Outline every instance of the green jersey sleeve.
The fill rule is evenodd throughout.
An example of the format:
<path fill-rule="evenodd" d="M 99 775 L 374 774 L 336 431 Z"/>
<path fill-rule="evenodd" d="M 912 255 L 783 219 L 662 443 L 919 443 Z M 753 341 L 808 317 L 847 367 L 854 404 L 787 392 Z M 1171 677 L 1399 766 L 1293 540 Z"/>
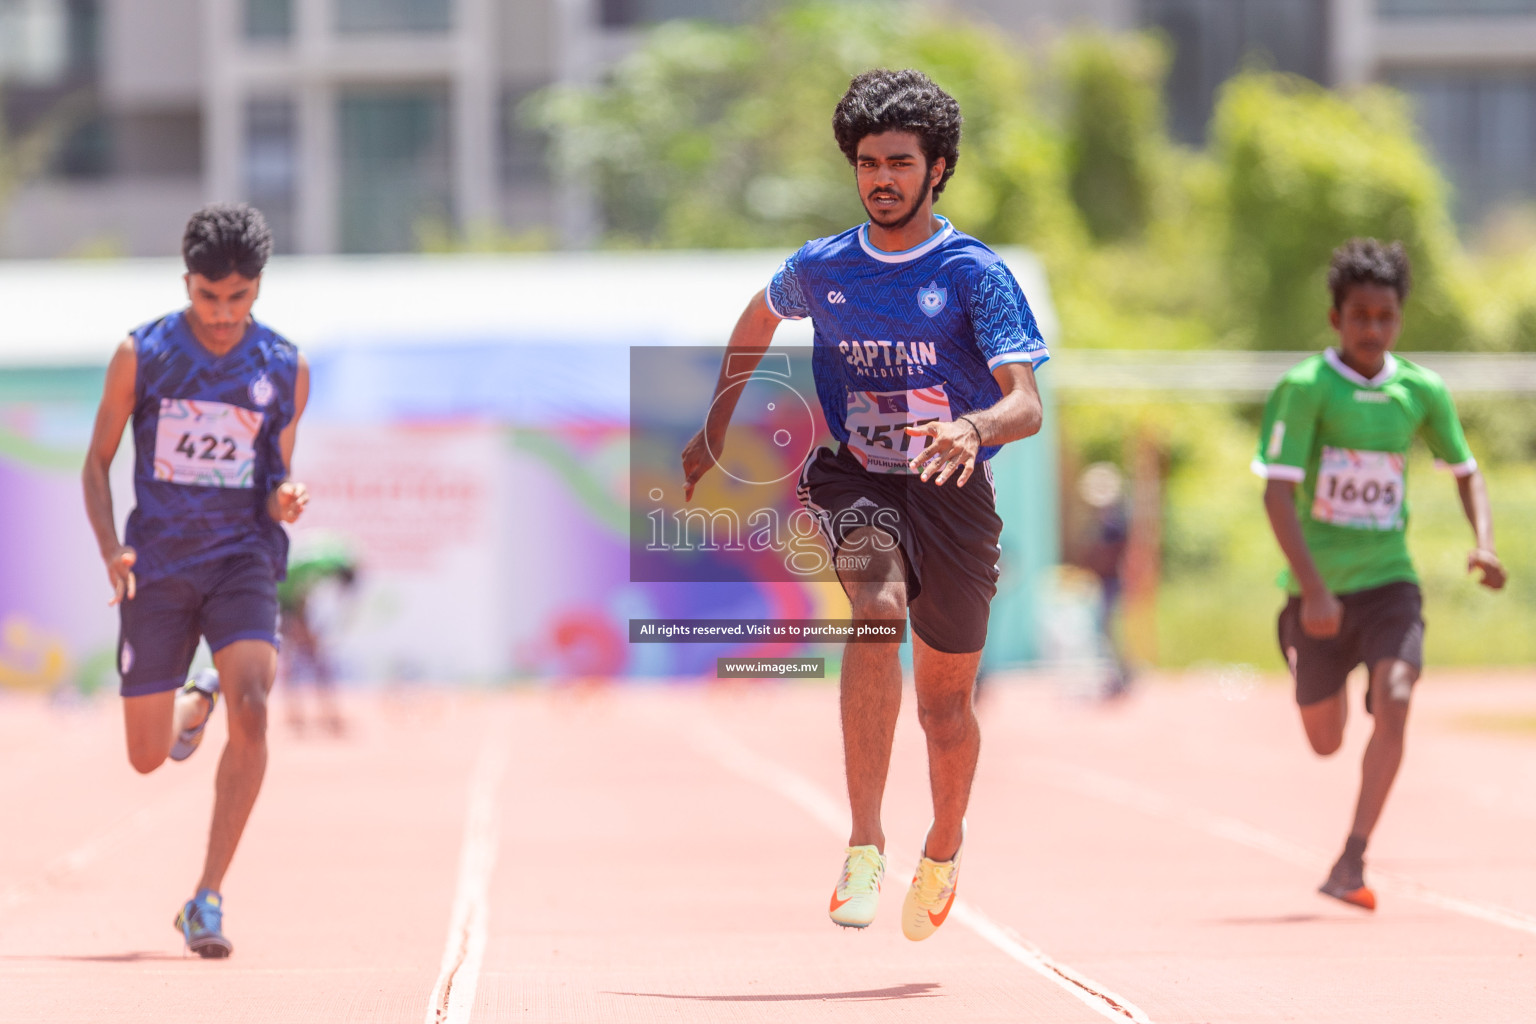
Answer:
<path fill-rule="evenodd" d="M 1440 378 L 1435 377 L 1427 397 L 1427 413 L 1420 432 L 1436 459 L 1447 464 L 1458 477 L 1468 476 L 1478 468 L 1466 440 L 1449 389 Z"/>
<path fill-rule="evenodd" d="M 1252 470 L 1263 478 L 1301 483 L 1304 479 L 1317 428 L 1318 400 L 1317 391 L 1291 379 L 1283 379 L 1271 394 L 1266 404 L 1257 453 L 1252 464 Z"/>

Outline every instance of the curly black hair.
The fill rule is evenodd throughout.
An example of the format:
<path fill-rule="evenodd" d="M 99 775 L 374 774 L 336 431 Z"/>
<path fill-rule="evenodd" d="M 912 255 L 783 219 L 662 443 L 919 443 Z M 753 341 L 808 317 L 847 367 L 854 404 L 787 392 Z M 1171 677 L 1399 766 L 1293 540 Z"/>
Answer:
<path fill-rule="evenodd" d="M 183 236 L 182 251 L 187 270 L 213 281 L 221 280 L 233 272 L 245 278 L 254 279 L 262 272 L 272 252 L 273 244 L 271 231 L 259 210 L 245 203 L 214 203 L 199 209 L 189 220 Z"/>
<path fill-rule="evenodd" d="M 1375 284 L 1393 288 L 1401 304 L 1410 290 L 1411 279 L 1409 259 L 1405 248 L 1399 240 L 1386 245 L 1374 238 L 1353 238 L 1334 250 L 1327 280 L 1334 308 L 1341 308 L 1349 288 L 1359 284 Z"/>
<path fill-rule="evenodd" d="M 933 199 L 937 199 L 955 170 L 961 133 L 962 118 L 958 103 L 923 73 L 910 69 L 896 71 L 875 69 L 856 76 L 835 109 L 832 124 L 837 143 L 850 164 L 856 164 L 858 143 L 865 137 L 890 131 L 910 132 L 918 136 L 929 169 L 941 156 L 945 161 L 945 170 L 933 190 Z"/>

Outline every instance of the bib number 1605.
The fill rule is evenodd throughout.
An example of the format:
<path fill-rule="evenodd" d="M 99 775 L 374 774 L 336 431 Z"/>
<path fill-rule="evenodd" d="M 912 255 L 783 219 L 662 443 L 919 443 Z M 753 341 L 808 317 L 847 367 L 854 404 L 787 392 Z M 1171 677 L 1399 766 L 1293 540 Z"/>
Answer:
<path fill-rule="evenodd" d="M 1327 478 L 1326 496 L 1330 501 L 1336 500 L 1348 503 L 1359 502 L 1369 505 L 1380 503 L 1387 507 L 1395 505 L 1399 499 L 1396 481 L 1381 482 L 1373 479 L 1360 482 L 1351 477 L 1342 477 L 1335 475 Z"/>
<path fill-rule="evenodd" d="M 1404 491 L 1404 457 L 1401 453 L 1346 449 L 1325 446 L 1321 454 L 1312 512 L 1312 519 L 1334 525 L 1359 529 L 1392 530 L 1401 528 Z"/>

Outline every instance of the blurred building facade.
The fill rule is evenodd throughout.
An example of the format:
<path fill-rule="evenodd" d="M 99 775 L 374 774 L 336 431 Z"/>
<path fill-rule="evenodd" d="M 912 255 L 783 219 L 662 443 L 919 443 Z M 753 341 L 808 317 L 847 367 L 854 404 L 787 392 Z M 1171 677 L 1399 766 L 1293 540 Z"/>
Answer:
<path fill-rule="evenodd" d="M 46 173 L 22 187 L 0 219 L 0 256 L 45 257 L 98 250 L 137 255 L 172 254 L 187 210 L 208 198 L 246 197 L 269 213 L 282 251 L 308 253 L 401 251 L 420 247 L 425 227 L 445 236 L 543 237 L 573 247 L 592 239 L 596 228 L 578 190 L 550 178 L 542 142 L 515 114 L 522 98 L 553 82 L 590 80 L 635 44 L 642 26 L 672 17 L 743 18 L 772 0 L 0 0 L 0 88 L 12 128 L 52 116 L 72 126 Z M 1343 86 L 1377 80 L 1400 86 L 1415 99 L 1425 136 L 1458 190 L 1460 214 L 1468 220 L 1505 201 L 1536 197 L 1536 0 L 950 0 L 949 5 L 992 20 L 1024 39 L 1040 38 L 1080 23 L 1116 30 L 1150 26 L 1164 33 L 1175 50 L 1168 88 L 1170 128 L 1184 142 L 1201 140 L 1220 82 L 1248 61 Z"/>

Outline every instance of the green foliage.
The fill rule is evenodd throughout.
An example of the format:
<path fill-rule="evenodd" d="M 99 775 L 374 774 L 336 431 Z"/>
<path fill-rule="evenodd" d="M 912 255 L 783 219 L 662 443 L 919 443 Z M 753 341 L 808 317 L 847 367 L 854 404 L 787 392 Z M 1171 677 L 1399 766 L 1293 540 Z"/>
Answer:
<path fill-rule="evenodd" d="M 1347 98 L 1299 78 L 1246 72 L 1226 83 L 1213 122 L 1214 154 L 1222 171 L 1235 337 L 1256 348 L 1291 349 L 1319 347 L 1331 338 L 1326 321 L 1326 271 L 1334 246 L 1352 236 L 1403 240 L 1413 261 L 1415 286 L 1405 309 L 1404 349 L 1466 347 L 1470 325 L 1455 280 L 1460 252 L 1446 205 L 1446 186 L 1414 136 L 1410 115 L 1400 95 L 1375 89 Z"/>
<path fill-rule="evenodd" d="M 921 68 L 958 99 L 966 118 L 960 162 L 939 207 L 963 229 L 993 245 L 1028 245 L 1046 264 L 1061 325 L 1055 349 L 1316 348 L 1331 341 L 1325 273 L 1334 248 L 1353 235 L 1403 240 L 1414 263 L 1414 288 L 1405 312 L 1404 349 L 1536 350 L 1536 214 L 1510 220 L 1476 257 L 1462 250 L 1447 211 L 1447 188 L 1416 138 L 1402 97 L 1380 88 L 1345 97 L 1289 76 L 1245 71 L 1222 90 L 1206 151 L 1172 145 L 1162 126 L 1161 81 L 1168 61 L 1159 41 L 1145 36 L 1069 36 L 1049 58 L 1009 45 L 999 33 L 921 6 L 792 2 L 752 26 L 664 23 L 603 84 L 545 92 L 524 110 L 552 136 L 558 174 L 593 183 L 613 246 L 792 248 L 863 220 L 850 169 L 832 140 L 829 115 L 852 75 L 876 66 Z M 1070 397 L 1057 407 L 1068 465 L 1106 459 L 1125 465 L 1131 438 L 1153 436 L 1165 452 L 1163 575 L 1158 597 L 1158 645 L 1162 664 L 1183 666 L 1211 659 L 1279 668 L 1273 636 L 1281 561 L 1260 504 L 1261 484 L 1247 473 L 1257 427 L 1251 405 L 1103 401 Z M 1536 602 L 1536 536 L 1518 527 L 1536 516 L 1536 412 L 1526 402 L 1483 400 L 1464 406 L 1469 435 L 1489 480 L 1513 588 L 1502 596 L 1483 593 L 1461 571 L 1470 536 L 1452 486 L 1416 455 L 1412 547 L 1425 582 L 1431 662 L 1497 664 L 1536 657 L 1536 642 L 1524 627 Z"/>
<path fill-rule="evenodd" d="M 789 247 L 843 230 L 864 218 L 849 166 L 831 138 L 830 113 L 853 75 L 875 66 L 920 67 L 957 98 L 966 116 L 959 171 L 941 199 L 941 209 L 973 232 L 1001 240 L 1054 237 L 1078 229 L 1065 194 L 1060 142 L 1031 106 L 1025 61 L 995 34 L 907 5 L 810 3 L 786 6 L 756 25 L 722 26 L 691 22 L 666 22 L 600 86 L 549 90 L 530 101 L 526 113 L 554 136 L 558 173 L 590 181 L 596 188 L 611 244 L 706 248 L 760 246 Z"/>
<path fill-rule="evenodd" d="M 1095 34 L 1070 37 L 1062 46 L 1059 72 L 1067 97 L 1064 121 L 1066 170 L 1072 196 L 1094 238 L 1101 242 L 1140 236 L 1150 220 L 1157 162 L 1167 148 L 1160 88 L 1167 66 L 1165 49 L 1146 36 L 1113 37 Z"/>

